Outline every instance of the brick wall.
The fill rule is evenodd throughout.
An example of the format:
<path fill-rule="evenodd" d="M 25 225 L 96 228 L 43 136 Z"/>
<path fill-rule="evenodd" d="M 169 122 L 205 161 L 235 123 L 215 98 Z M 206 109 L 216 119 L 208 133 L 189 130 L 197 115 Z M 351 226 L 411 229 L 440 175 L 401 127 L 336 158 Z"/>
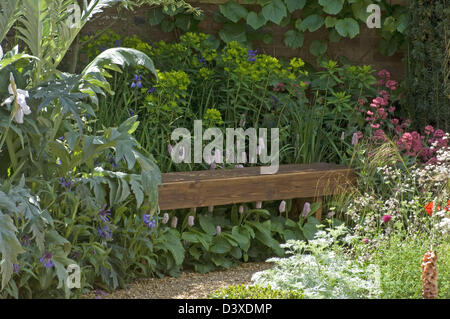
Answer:
<path fill-rule="evenodd" d="M 379 38 L 376 33 L 375 29 L 369 29 L 363 26 L 359 35 L 353 39 L 342 39 L 337 43 L 329 43 L 329 47 L 327 53 L 331 58 L 336 59 L 340 56 L 346 56 L 352 63 L 359 64 L 368 64 L 372 65 L 377 69 L 385 68 L 391 71 L 393 77 L 398 79 L 403 77 L 404 67 L 402 63 L 402 55 L 398 53 L 391 57 L 382 56 L 379 52 L 378 47 Z M 134 12 L 125 12 L 120 22 L 116 23 L 112 28 L 116 33 L 125 36 L 136 34 L 150 43 L 158 40 L 172 41 L 176 40 L 178 35 L 174 32 L 166 33 L 162 32 L 158 27 L 151 27 L 148 21 L 149 13 L 151 8 L 142 7 Z M 317 59 L 309 53 L 309 45 L 313 39 L 326 39 L 326 33 L 318 31 L 312 33 L 306 32 L 304 44 L 302 48 L 294 50 L 287 47 L 283 44 L 284 36 L 285 31 L 291 27 L 283 28 L 274 24 L 264 27 L 266 31 L 270 31 L 273 35 L 273 42 L 269 45 L 262 43 L 255 43 L 255 48 L 261 53 L 265 53 L 279 57 L 289 57 L 298 56 L 312 64 Z M 218 4 L 227 2 L 227 0 L 196 0 L 192 2 L 194 6 L 201 8 L 206 18 L 198 25 L 199 31 L 206 33 L 211 33 L 217 36 L 221 25 L 215 22 L 213 18 L 213 13 L 219 10 Z M 112 20 L 118 18 L 115 14 L 115 10 L 106 10 L 99 18 L 88 24 L 83 30 L 83 34 L 89 34 L 97 30 L 108 27 Z M 404 4 L 406 0 L 393 0 L 392 3 L 399 3 Z"/>

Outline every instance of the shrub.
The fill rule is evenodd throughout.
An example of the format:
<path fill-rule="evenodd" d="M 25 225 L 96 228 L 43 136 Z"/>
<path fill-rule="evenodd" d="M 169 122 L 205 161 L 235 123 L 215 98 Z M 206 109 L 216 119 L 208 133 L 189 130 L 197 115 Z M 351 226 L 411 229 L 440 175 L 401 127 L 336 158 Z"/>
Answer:
<path fill-rule="evenodd" d="M 291 256 L 287 258 L 271 258 L 266 261 L 276 263 L 274 268 L 254 274 L 252 278 L 256 284 L 284 290 L 301 290 L 306 298 L 331 298 L 335 299 L 346 298 L 376 298 L 379 294 L 378 270 L 370 265 L 365 266 L 357 260 L 353 259 L 346 255 L 337 238 L 345 233 L 344 225 L 334 229 L 328 229 L 328 232 L 322 231 L 317 232 L 315 239 L 308 242 L 298 241 L 290 241 L 282 245 Z M 346 236 L 345 240 L 350 243 L 351 238 Z"/>
<path fill-rule="evenodd" d="M 246 286 L 241 284 L 242 285 L 231 286 L 224 288 L 213 293 L 207 296 L 210 299 L 304 299 L 303 294 L 299 291 L 288 291 L 276 289 L 272 289 L 270 286 L 264 287 L 257 285 Z"/>

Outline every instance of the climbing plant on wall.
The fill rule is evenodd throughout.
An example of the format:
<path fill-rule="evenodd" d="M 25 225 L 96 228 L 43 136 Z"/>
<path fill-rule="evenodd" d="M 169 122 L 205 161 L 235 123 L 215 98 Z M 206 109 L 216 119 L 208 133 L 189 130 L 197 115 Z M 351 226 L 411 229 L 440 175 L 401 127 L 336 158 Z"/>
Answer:
<path fill-rule="evenodd" d="M 450 94 L 449 87 L 450 47 L 449 40 L 450 12 L 449 1 L 410 0 L 409 5 L 409 26 L 406 34 L 408 42 L 407 60 L 406 97 L 404 105 L 418 126 L 423 125 L 430 122 L 445 130 L 450 130 Z"/>
<path fill-rule="evenodd" d="M 379 48 L 383 55 L 391 56 L 404 46 L 404 34 L 407 23 L 406 7 L 399 5 L 390 5 L 387 1 L 381 0 L 314 0 L 310 1 L 302 0 L 232 0 L 219 5 L 219 10 L 214 15 L 214 20 L 222 25 L 218 35 L 225 42 L 236 41 L 250 45 L 255 41 L 262 41 L 269 45 L 273 40 L 273 36 L 270 26 L 276 25 L 289 28 L 284 34 L 284 44 L 293 49 L 303 48 L 305 35 L 312 32 L 325 31 L 329 37 L 325 40 L 314 39 L 308 48 L 313 55 L 320 56 L 327 52 L 329 42 L 338 42 L 343 38 L 354 38 L 361 32 L 371 12 L 367 12 L 367 6 L 373 3 L 379 4 L 382 11 L 381 20 L 381 28 L 376 30 L 380 36 Z M 150 24 L 154 26 L 159 25 L 164 32 L 170 32 L 177 28 L 185 32 L 194 30 L 203 17 L 187 14 L 183 8 L 174 11 L 157 8 L 150 13 Z"/>

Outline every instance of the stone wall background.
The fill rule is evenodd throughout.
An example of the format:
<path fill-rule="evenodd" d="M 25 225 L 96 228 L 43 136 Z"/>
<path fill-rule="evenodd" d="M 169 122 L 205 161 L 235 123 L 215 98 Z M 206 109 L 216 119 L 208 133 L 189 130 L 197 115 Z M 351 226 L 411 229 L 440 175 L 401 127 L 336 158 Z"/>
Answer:
<path fill-rule="evenodd" d="M 398 52 L 393 56 L 389 57 L 381 55 L 378 48 L 379 39 L 375 30 L 363 26 L 358 36 L 353 39 L 342 39 L 337 43 L 330 43 L 327 53 L 330 58 L 337 59 L 341 56 L 348 58 L 354 64 L 370 64 L 378 70 L 384 68 L 388 69 L 392 73 L 393 77 L 399 79 L 403 77 L 404 71 L 404 66 L 402 62 L 403 55 Z M 135 34 L 150 43 L 161 40 L 170 41 L 175 41 L 179 35 L 175 31 L 168 33 L 164 33 L 157 27 L 150 26 L 149 21 L 150 7 L 142 7 L 133 12 L 125 11 L 120 21 L 110 28 L 124 37 Z M 282 27 L 274 25 L 265 27 L 265 29 L 273 33 L 273 42 L 268 45 L 262 42 L 256 43 L 254 47 L 260 53 L 264 53 L 279 57 L 290 57 L 297 56 L 313 64 L 316 59 L 309 51 L 309 45 L 313 39 L 326 39 L 326 32 L 317 31 L 313 33 L 306 32 L 303 47 L 295 50 L 284 46 L 284 34 L 290 27 Z M 198 26 L 198 31 L 218 36 L 221 25 L 213 20 L 213 13 L 219 10 L 219 4 L 227 2 L 227 0 L 195 0 L 190 2 L 203 11 L 205 18 Z M 113 20 L 118 19 L 115 9 L 108 9 L 97 18 L 88 24 L 82 31 L 82 35 L 91 34 L 98 30 L 107 28 Z M 391 3 L 405 4 L 406 0 L 392 0 Z"/>

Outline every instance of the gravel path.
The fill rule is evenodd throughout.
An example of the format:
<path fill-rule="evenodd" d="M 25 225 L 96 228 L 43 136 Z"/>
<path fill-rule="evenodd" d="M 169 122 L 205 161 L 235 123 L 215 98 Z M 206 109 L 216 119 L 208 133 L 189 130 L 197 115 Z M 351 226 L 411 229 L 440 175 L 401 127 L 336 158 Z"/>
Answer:
<path fill-rule="evenodd" d="M 202 274 L 191 272 L 182 273 L 180 277 L 176 278 L 172 277 L 139 279 L 131 283 L 128 289 L 117 290 L 111 293 L 102 295 L 102 299 L 204 299 L 209 294 L 217 290 L 231 285 L 251 283 L 251 278 L 254 273 L 260 271 L 270 268 L 274 264 L 262 262 L 254 262 L 252 263 L 244 263 L 234 268 Z M 96 298 L 95 291 L 86 298 Z"/>

